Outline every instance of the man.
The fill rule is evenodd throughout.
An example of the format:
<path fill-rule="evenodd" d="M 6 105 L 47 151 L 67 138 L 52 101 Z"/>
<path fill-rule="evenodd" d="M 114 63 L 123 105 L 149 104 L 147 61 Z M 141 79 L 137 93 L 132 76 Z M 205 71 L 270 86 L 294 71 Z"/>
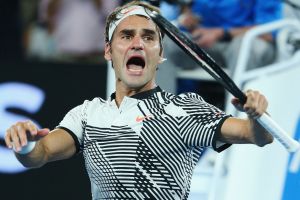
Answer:
<path fill-rule="evenodd" d="M 249 116 L 248 120 L 237 119 L 229 116 L 213 106 L 205 102 L 199 95 L 192 93 L 182 94 L 177 96 L 163 91 L 155 84 L 156 66 L 163 61 L 162 36 L 161 32 L 147 14 L 145 8 L 151 10 L 155 9 L 146 4 L 134 2 L 118 9 L 108 17 L 106 32 L 105 58 L 113 63 L 116 79 L 116 92 L 106 101 L 100 98 L 96 98 L 72 109 L 65 117 L 57 128 L 50 132 L 46 129 L 38 130 L 32 122 L 19 122 L 8 129 L 5 139 L 8 148 L 15 148 L 16 156 L 25 167 L 39 167 L 51 161 L 69 158 L 79 152 L 83 152 L 85 163 L 91 182 L 93 199 L 187 199 L 193 170 L 201 154 L 205 147 L 212 147 L 219 152 L 234 143 L 252 143 L 262 146 L 271 142 L 273 138 L 254 120 L 267 109 L 267 101 L 262 95 L 254 91 L 246 92 L 248 99 L 243 108 Z M 238 100 L 234 99 L 233 103 L 238 106 Z M 27 141 L 36 141 L 35 144 Z"/>

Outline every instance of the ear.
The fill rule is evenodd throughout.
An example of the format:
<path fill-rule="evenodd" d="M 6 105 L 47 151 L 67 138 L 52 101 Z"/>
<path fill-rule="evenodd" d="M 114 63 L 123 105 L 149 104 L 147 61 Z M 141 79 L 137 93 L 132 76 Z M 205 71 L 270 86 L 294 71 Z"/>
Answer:
<path fill-rule="evenodd" d="M 166 60 L 163 56 L 163 52 L 162 50 L 158 64 L 159 63 L 160 64 L 164 62 Z"/>
<path fill-rule="evenodd" d="M 104 52 L 104 57 L 107 61 L 111 61 L 112 60 L 111 53 L 111 45 L 107 42 L 106 41 Z"/>
<path fill-rule="evenodd" d="M 159 60 L 158 64 L 160 64 L 166 61 L 168 59 L 161 56 Z"/>

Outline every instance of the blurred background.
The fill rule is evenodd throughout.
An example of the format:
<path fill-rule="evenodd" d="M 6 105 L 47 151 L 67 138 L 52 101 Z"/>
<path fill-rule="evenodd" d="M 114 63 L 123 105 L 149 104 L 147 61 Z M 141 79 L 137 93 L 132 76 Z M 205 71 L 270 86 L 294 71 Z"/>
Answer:
<path fill-rule="evenodd" d="M 25 169 L 15 158 L 13 153 L 6 148 L 4 141 L 5 130 L 16 121 L 28 119 L 32 120 L 41 127 L 55 128 L 69 110 L 87 99 L 98 97 L 106 98 L 114 89 L 114 77 L 112 69 L 103 58 L 104 38 L 104 28 L 106 16 L 115 8 L 129 1 L 119 0 L 12 0 L 0 2 L 0 145 L 0 199 L 18 200 L 23 199 L 38 200 L 43 199 L 91 199 L 90 185 L 81 154 L 67 160 L 50 163 L 39 169 Z M 300 6 L 299 0 L 180 0 L 148 0 L 148 2 L 161 8 L 162 14 L 212 56 L 243 90 L 254 88 L 263 92 L 269 100 L 269 113 L 290 135 L 299 141 L 300 135 L 300 97 L 299 93 L 300 77 Z M 252 145 L 235 145 L 223 153 L 217 154 L 210 150 L 206 151 L 195 170 L 191 190 L 190 199 L 197 200 L 275 200 L 280 199 L 289 200 L 300 199 L 300 152 L 289 153 L 277 141 L 263 148 L 259 148 Z M 176 46 L 169 38 L 165 36 L 164 55 L 167 59 L 159 68 L 157 82 L 166 91 L 177 93 L 190 91 L 198 93 L 208 102 L 236 116 L 244 116 L 234 110 L 229 102 L 230 96 L 219 83 L 214 80 Z"/>

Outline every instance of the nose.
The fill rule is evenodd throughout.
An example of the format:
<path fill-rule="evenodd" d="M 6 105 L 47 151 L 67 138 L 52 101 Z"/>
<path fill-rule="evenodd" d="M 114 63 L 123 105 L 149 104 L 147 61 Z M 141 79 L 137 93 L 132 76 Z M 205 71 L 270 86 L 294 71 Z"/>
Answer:
<path fill-rule="evenodd" d="M 138 36 L 137 36 L 133 38 L 132 43 L 132 49 L 137 50 L 143 50 L 144 48 L 144 46 L 142 38 Z"/>

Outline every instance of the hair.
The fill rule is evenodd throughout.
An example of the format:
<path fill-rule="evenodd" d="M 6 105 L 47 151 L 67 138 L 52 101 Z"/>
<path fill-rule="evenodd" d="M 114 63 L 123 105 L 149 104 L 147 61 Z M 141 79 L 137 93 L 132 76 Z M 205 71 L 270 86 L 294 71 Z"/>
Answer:
<path fill-rule="evenodd" d="M 145 2 L 137 1 L 139 0 L 135 0 L 122 6 L 118 7 L 108 16 L 106 20 L 105 31 L 105 41 L 106 43 L 110 43 L 112 41 L 109 41 L 109 28 L 111 23 L 113 23 L 118 20 L 117 16 L 122 10 L 132 6 L 141 6 L 151 11 L 155 11 L 159 13 L 161 13 L 160 12 L 159 8 L 156 7 L 149 4 Z M 162 40 L 164 36 L 164 34 L 158 26 L 156 24 L 156 29 L 158 30 L 159 34 L 159 41 L 161 49 L 160 53 L 161 53 L 163 48 L 162 44 Z M 113 36 L 111 39 L 112 40 Z"/>

